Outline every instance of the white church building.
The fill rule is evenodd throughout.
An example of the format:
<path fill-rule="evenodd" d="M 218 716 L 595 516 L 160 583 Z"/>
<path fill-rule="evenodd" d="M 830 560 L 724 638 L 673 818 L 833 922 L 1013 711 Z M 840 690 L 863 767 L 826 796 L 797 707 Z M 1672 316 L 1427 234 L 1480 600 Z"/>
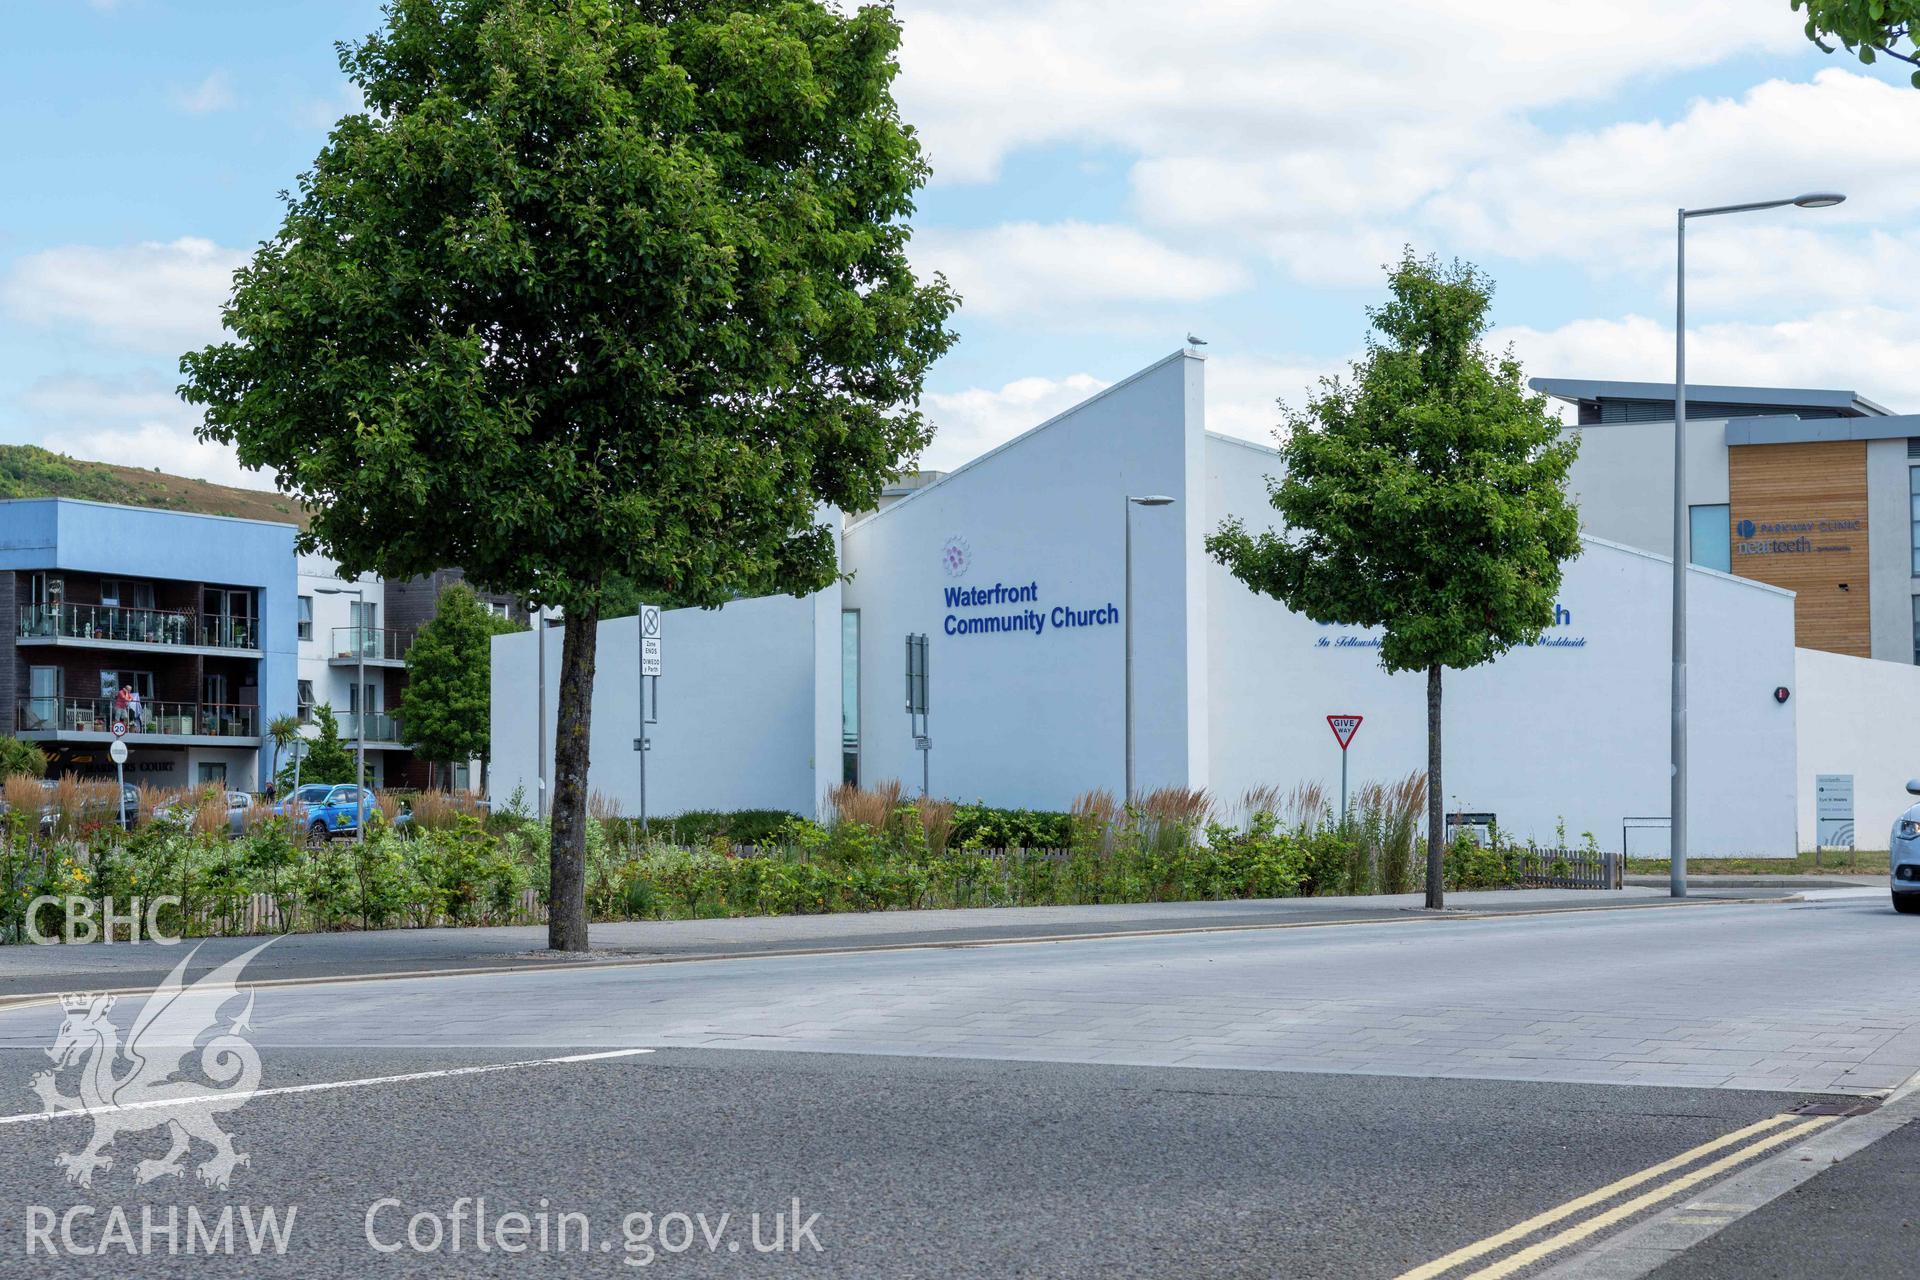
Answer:
<path fill-rule="evenodd" d="M 602 622 L 592 722 L 591 786 L 628 814 L 640 810 L 640 737 L 646 737 L 646 809 L 655 816 L 697 809 L 778 808 L 814 814 L 829 787 L 898 777 L 917 793 L 924 766 L 905 696 L 907 636 L 928 636 L 927 777 L 935 796 L 1059 810 L 1088 789 L 1124 790 L 1127 688 L 1127 551 L 1133 560 L 1132 665 L 1137 787 L 1207 787 L 1229 809 L 1249 787 L 1317 780 L 1337 792 L 1341 754 L 1326 717 L 1363 716 L 1349 759 L 1353 783 L 1398 777 L 1425 765 L 1425 675 L 1382 672 L 1374 633 L 1316 624 L 1249 590 L 1208 557 L 1202 542 L 1228 516 L 1271 528 L 1266 478 L 1281 467 L 1274 450 L 1206 430 L 1204 357 L 1183 349 L 973 461 L 860 517 L 837 519 L 845 581 L 807 598 L 773 597 L 663 615 L 655 722 L 641 726 L 638 619 Z M 1478 669 L 1446 673 L 1444 791 L 1448 810 L 1489 815 L 1519 839 L 1592 834 L 1603 848 L 1660 856 L 1667 846 L 1670 560 L 1590 537 L 1566 570 L 1554 625 L 1541 642 Z M 1911 763 L 1870 758 L 1869 742 L 1834 728 L 1853 708 L 1855 676 L 1821 670 L 1821 706 L 1800 699 L 1792 592 L 1698 567 L 1690 571 L 1690 805 L 1694 856 L 1786 856 L 1812 841 L 1812 770 L 1858 774 L 1863 847 L 1881 847 Z M 493 794 L 500 802 L 518 787 L 533 809 L 550 767 L 561 639 L 557 629 L 496 637 L 493 661 Z M 1873 695 L 1920 704 L 1920 670 Z M 1825 758 L 1801 761 L 1801 739 L 1819 740 Z"/>

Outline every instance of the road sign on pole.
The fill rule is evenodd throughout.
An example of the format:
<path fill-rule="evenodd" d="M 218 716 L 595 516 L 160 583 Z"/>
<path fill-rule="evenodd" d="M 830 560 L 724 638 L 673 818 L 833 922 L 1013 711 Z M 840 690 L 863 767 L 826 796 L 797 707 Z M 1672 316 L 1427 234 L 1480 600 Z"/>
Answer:
<path fill-rule="evenodd" d="M 111 730 L 113 737 L 117 740 L 122 738 L 128 733 L 128 724 L 124 721 L 115 721 L 112 725 Z"/>
<path fill-rule="evenodd" d="M 661 675 L 662 656 L 661 611 L 657 606 L 642 605 L 640 615 L 641 673 L 644 677 L 657 677 Z"/>
<path fill-rule="evenodd" d="M 1348 748 L 1363 720 L 1362 715 L 1342 715 L 1328 714 L 1326 719 L 1341 749 L 1341 795 L 1340 820 L 1343 825 L 1347 818 L 1347 768 Z"/>
<path fill-rule="evenodd" d="M 115 735 L 109 749 L 109 755 L 115 765 L 118 790 L 116 806 L 123 829 L 127 826 L 128 818 L 125 801 L 124 765 L 128 757 L 128 748 L 123 740 L 125 725 L 117 723 L 114 727 Z"/>
<path fill-rule="evenodd" d="M 1326 719 L 1343 752 L 1347 749 L 1362 722 L 1363 717 L 1359 715 L 1328 715 Z"/>

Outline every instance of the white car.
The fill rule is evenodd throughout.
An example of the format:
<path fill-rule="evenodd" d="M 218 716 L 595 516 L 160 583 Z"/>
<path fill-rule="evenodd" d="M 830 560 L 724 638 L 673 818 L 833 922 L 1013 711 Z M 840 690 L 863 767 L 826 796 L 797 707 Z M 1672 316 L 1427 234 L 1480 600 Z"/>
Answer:
<path fill-rule="evenodd" d="M 1890 887 L 1892 903 L 1896 911 L 1906 914 L 1920 913 L 1920 804 L 1914 804 L 1895 821 L 1890 838 Z M 1912 795 L 1920 795 L 1920 777 L 1907 782 L 1906 789 Z"/>

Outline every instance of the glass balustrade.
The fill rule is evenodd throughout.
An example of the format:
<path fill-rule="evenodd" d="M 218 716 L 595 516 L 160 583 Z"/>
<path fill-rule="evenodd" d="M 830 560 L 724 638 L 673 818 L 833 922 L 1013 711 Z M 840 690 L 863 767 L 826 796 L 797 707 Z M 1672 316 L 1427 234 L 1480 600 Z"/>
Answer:
<path fill-rule="evenodd" d="M 20 609 L 17 632 L 21 640 L 90 639 L 126 644 L 258 650 L 259 644 L 258 625 L 254 619 L 181 611 L 70 603 L 61 605 L 29 604 Z"/>
<path fill-rule="evenodd" d="M 354 659 L 400 661 L 404 659 L 413 639 L 413 632 L 378 628 L 347 626 L 332 628 L 332 641 L 328 656 L 333 659 Z"/>
<path fill-rule="evenodd" d="M 115 722 L 125 721 L 130 741 L 154 736 L 185 737 L 256 738 L 259 734 L 258 708 L 249 704 L 193 703 L 142 700 L 137 714 L 129 709 L 116 707 L 112 699 L 27 698 L 17 707 L 16 730 L 22 733 L 110 733 Z"/>

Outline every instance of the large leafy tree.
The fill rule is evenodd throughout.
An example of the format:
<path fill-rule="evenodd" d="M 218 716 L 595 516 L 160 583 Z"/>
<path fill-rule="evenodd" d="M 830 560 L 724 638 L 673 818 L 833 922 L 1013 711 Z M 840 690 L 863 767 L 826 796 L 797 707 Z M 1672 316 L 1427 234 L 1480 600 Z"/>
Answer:
<path fill-rule="evenodd" d="M 953 296 L 943 280 L 917 281 L 906 259 L 907 217 L 928 169 L 891 96 L 900 28 L 884 6 L 843 14 L 819 0 L 390 0 L 384 29 L 339 54 L 367 109 L 343 118 L 290 199 L 282 227 L 241 272 L 224 318 L 234 338 L 183 358 L 184 397 L 206 408 L 203 436 L 234 444 L 244 465 L 268 468 L 314 512 L 307 543 L 331 553 L 347 576 L 369 570 L 400 578 L 454 564 L 496 588 L 565 611 L 553 805 L 550 945 L 585 949 L 584 861 L 590 701 L 597 629 L 610 588 L 706 607 L 752 592 L 810 593 L 838 574 L 823 507 L 871 509 L 883 484 L 928 438 L 917 404 L 925 370 L 949 345 Z"/>
<path fill-rule="evenodd" d="M 1471 265 L 1416 258 L 1410 250 L 1389 273 L 1390 301 L 1367 311 L 1374 330 L 1350 381 L 1326 380 L 1301 412 L 1283 408 L 1283 474 L 1268 483 L 1281 528 L 1250 532 L 1235 518 L 1207 539 L 1208 552 L 1250 587 L 1319 622 L 1384 628 L 1380 659 L 1388 671 L 1426 671 L 1428 693 L 1428 907 L 1443 906 L 1442 672 L 1484 664 L 1514 646 L 1534 642 L 1552 622 L 1563 562 L 1578 553 L 1578 520 L 1565 489 L 1575 451 L 1543 397 L 1529 394 L 1512 353 L 1492 357 L 1483 347 L 1493 284 Z"/>
<path fill-rule="evenodd" d="M 438 766 L 490 756 L 491 638 L 498 634 L 523 629 L 519 624 L 488 612 L 470 588 L 457 582 L 440 593 L 434 617 L 420 628 L 405 657 L 409 677 L 400 702 L 405 734 L 418 756 Z"/>
<path fill-rule="evenodd" d="M 1916 23 L 1920 23 L 1920 0 L 1790 0 L 1793 10 L 1806 12 L 1805 34 L 1825 52 L 1832 53 L 1836 43 L 1867 65 L 1874 63 L 1881 54 L 1920 68 L 1920 50 L 1916 43 Z M 1912 72 L 1912 83 L 1920 88 L 1920 69 Z"/>

